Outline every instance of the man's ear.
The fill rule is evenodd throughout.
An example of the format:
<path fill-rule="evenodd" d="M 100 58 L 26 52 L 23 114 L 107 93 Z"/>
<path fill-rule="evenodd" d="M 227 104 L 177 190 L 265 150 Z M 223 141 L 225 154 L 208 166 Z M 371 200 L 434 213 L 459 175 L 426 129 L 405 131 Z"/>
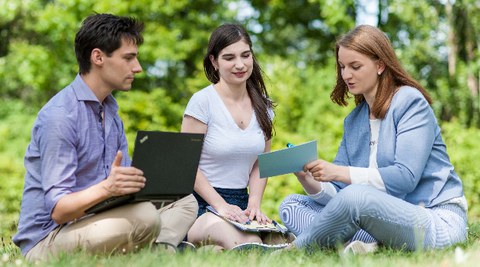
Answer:
<path fill-rule="evenodd" d="M 104 57 L 105 55 L 100 49 L 96 48 L 94 48 L 91 53 L 91 63 L 94 65 L 102 65 L 104 61 Z"/>

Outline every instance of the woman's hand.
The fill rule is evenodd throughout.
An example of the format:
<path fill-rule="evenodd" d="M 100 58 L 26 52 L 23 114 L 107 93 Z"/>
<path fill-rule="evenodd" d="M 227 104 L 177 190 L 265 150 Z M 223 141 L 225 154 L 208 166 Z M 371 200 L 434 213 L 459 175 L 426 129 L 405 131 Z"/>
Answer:
<path fill-rule="evenodd" d="M 231 205 L 226 203 L 218 208 L 217 207 L 217 212 L 221 215 L 228 219 L 242 223 L 245 223 L 249 221 L 249 218 L 244 212 L 241 208 L 235 205 Z"/>
<path fill-rule="evenodd" d="M 321 191 L 322 189 L 321 183 L 319 181 L 315 180 L 311 173 L 308 171 L 299 171 L 301 172 L 296 172 L 294 173 L 304 189 L 308 194 L 314 195 Z"/>
<path fill-rule="evenodd" d="M 303 184 L 303 182 L 310 180 L 313 180 L 314 178 L 310 172 L 308 171 L 299 171 L 301 172 L 296 172 L 294 173 L 298 180 Z"/>
<path fill-rule="evenodd" d="M 317 181 L 323 182 L 340 181 L 338 182 L 350 183 L 350 178 L 349 171 L 348 167 L 343 166 L 339 166 L 321 159 L 318 159 L 305 165 L 304 170 L 306 172 L 310 172 L 312 177 Z"/>
<path fill-rule="evenodd" d="M 259 224 L 263 224 L 270 223 L 273 221 L 267 217 L 260 209 L 260 208 L 247 207 L 247 208 L 244 213 L 248 216 L 249 220 L 251 221 L 255 219 Z"/>

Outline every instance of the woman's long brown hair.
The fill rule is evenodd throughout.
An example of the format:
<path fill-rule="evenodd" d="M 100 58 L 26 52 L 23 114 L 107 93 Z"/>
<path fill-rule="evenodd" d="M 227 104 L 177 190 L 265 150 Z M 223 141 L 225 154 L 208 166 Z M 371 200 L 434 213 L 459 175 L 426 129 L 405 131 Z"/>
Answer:
<path fill-rule="evenodd" d="M 387 112 L 393 97 L 397 89 L 401 86 L 407 85 L 415 88 L 419 90 L 431 105 L 432 101 L 427 91 L 404 70 L 395 54 L 394 50 L 387 36 L 382 31 L 375 27 L 368 25 L 360 25 L 340 38 L 336 44 L 336 59 L 337 79 L 336 84 L 330 96 L 332 101 L 342 106 L 347 106 L 349 95 L 348 87 L 342 77 L 341 70 L 338 60 L 338 52 L 340 47 L 353 50 L 366 56 L 373 60 L 378 60 L 384 63 L 385 69 L 378 77 L 379 81 L 374 103 L 371 108 L 371 112 L 376 118 L 383 119 Z M 365 100 L 363 95 L 354 95 L 356 106 Z"/>
<path fill-rule="evenodd" d="M 252 42 L 249 35 L 243 27 L 237 24 L 225 24 L 220 26 L 214 31 L 210 37 L 207 53 L 204 58 L 204 71 L 208 80 L 215 84 L 219 82 L 220 78 L 218 72 L 211 63 L 210 56 L 213 56 L 217 60 L 218 56 L 222 49 L 241 40 L 243 40 L 249 45 L 253 59 L 253 68 L 251 76 L 247 80 L 247 91 L 251 99 L 254 111 L 259 124 L 265 136 L 266 140 L 270 140 L 273 135 L 273 123 L 268 113 L 268 109 L 273 108 L 274 105 L 272 100 L 270 99 L 262 76 L 263 72 L 258 64 L 252 49 Z"/>

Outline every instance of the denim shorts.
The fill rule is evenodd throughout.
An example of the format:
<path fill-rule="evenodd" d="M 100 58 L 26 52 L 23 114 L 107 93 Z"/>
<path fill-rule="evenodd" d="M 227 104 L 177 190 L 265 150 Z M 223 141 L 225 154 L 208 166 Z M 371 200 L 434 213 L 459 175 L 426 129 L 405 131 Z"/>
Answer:
<path fill-rule="evenodd" d="M 238 206 L 243 210 L 247 209 L 248 203 L 248 196 L 249 198 L 248 192 L 246 188 L 242 189 L 234 189 L 218 188 L 214 188 L 219 195 L 229 204 Z M 193 194 L 197 200 L 199 207 L 197 217 L 205 213 L 206 212 L 206 208 L 209 204 L 201 197 L 195 192 Z"/>

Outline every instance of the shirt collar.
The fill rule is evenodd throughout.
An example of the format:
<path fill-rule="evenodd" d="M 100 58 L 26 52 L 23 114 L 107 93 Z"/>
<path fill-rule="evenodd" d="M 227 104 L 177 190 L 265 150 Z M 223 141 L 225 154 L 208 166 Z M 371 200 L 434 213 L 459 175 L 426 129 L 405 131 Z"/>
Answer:
<path fill-rule="evenodd" d="M 78 101 L 93 101 L 98 103 L 101 104 L 96 96 L 93 92 L 91 88 L 86 84 L 80 75 L 81 74 L 77 74 L 77 75 L 73 82 L 72 83 L 73 88 Z M 103 103 L 103 105 L 112 105 L 114 110 L 115 112 L 118 108 L 117 104 L 113 96 L 110 93 L 105 99 Z"/>
<path fill-rule="evenodd" d="M 92 101 L 99 102 L 97 98 L 93 92 L 80 76 L 78 73 L 75 79 L 72 83 L 77 100 L 82 101 Z"/>

